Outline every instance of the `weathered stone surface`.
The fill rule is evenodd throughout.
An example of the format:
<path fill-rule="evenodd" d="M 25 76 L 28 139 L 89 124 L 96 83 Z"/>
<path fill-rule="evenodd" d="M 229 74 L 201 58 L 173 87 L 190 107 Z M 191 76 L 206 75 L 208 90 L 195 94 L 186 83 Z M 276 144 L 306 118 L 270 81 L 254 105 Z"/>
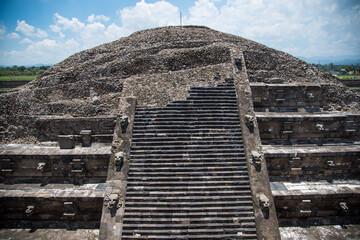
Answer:
<path fill-rule="evenodd" d="M 307 228 L 301 227 L 281 227 L 280 230 L 282 240 L 303 240 L 304 238 L 309 239 L 326 239 L 349 240 L 357 240 L 360 235 L 360 225 L 330 225 L 326 226 L 319 226 L 305 227 Z"/>
<path fill-rule="evenodd" d="M 1 176 L 0 197 L 4 219 L 12 219 L 11 223 L 53 227 L 85 227 L 100 228 L 99 239 L 140 238 L 145 235 L 186 237 L 192 234 L 206 238 L 238 238 L 279 239 L 278 217 L 282 226 L 293 225 L 334 224 L 339 216 L 343 224 L 359 222 L 359 187 L 348 184 L 323 185 L 319 180 L 332 181 L 343 177 L 358 180 L 359 154 L 359 114 L 348 114 L 360 111 L 359 95 L 349 90 L 332 77 L 294 57 L 248 40 L 202 27 L 162 27 L 139 32 L 128 37 L 78 53 L 55 65 L 29 84 L 0 96 L 0 142 L 13 144 L 1 145 Z M 72 136 L 72 141 L 59 144 L 58 135 Z M 83 191 L 84 183 L 99 183 Z M 295 185 L 305 179 L 312 183 Z M 64 190 L 61 183 L 73 184 Z M 273 181 L 271 191 L 268 173 Z M 195 223 L 191 220 L 200 220 L 204 223 Z M 328 113 L 334 110 L 347 112 Z M 166 217 L 172 221 L 164 223 Z M 232 216 L 237 210 L 240 215 Z"/>

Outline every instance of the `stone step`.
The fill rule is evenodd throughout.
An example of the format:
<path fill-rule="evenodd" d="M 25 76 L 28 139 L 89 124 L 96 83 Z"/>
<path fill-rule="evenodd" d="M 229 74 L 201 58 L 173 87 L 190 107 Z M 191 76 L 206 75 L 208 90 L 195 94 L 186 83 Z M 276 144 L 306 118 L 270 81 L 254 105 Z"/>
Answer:
<path fill-rule="evenodd" d="M 183 156 L 177 157 L 171 156 L 171 158 L 162 158 L 158 159 L 154 158 L 141 158 L 137 156 L 132 157 L 131 159 L 131 163 L 175 163 L 188 162 L 188 163 L 192 162 L 196 163 L 197 162 L 213 162 L 226 163 L 227 161 L 232 162 L 246 162 L 246 160 L 243 153 L 238 156 L 231 155 L 231 156 L 222 155 L 221 157 L 217 156 L 210 157 L 206 156 L 192 157 L 187 156 Z"/>
<path fill-rule="evenodd" d="M 236 93 L 230 93 L 232 92 L 224 93 L 219 93 L 215 92 L 211 93 L 203 92 L 191 92 L 187 98 L 188 100 L 195 99 L 235 99 L 236 101 Z"/>
<path fill-rule="evenodd" d="M 188 213 L 197 212 L 214 212 L 218 211 L 227 212 L 248 211 L 252 211 L 253 207 L 251 206 L 210 206 L 192 207 L 194 206 L 189 207 L 181 206 L 182 207 L 172 206 L 160 206 L 150 207 L 148 206 L 144 207 L 126 206 L 127 210 L 128 211 L 135 212 L 139 212 L 160 213 L 165 213 L 172 212 L 174 213 L 179 212 L 183 213 L 190 212 Z"/>
<path fill-rule="evenodd" d="M 239 157 L 243 157 L 246 155 L 242 152 L 238 153 L 233 152 L 217 153 L 211 153 L 213 154 L 207 153 L 205 154 L 197 152 L 190 153 L 186 152 L 181 154 L 177 153 L 173 154 L 172 155 L 170 151 L 169 153 L 159 154 L 143 154 L 135 155 L 131 156 L 131 159 L 142 159 L 146 158 L 151 159 L 165 159 L 172 158 L 172 157 L 177 159 L 180 158 L 184 159 L 191 158 L 198 158 L 202 157 L 209 158 L 220 158 Z"/>
<path fill-rule="evenodd" d="M 148 138 L 136 139 L 136 141 L 132 141 L 133 145 L 131 146 L 141 146 L 162 145 L 165 143 L 168 145 L 180 145 L 185 144 L 189 145 L 194 144 L 202 145 L 212 143 L 220 144 L 223 143 L 233 142 L 242 144 L 243 142 L 241 136 L 229 136 L 225 137 L 221 136 L 222 137 L 213 136 L 215 137 L 179 137 L 175 139 L 168 138 L 166 137 L 158 137 Z"/>
<path fill-rule="evenodd" d="M 187 100 L 181 101 L 173 101 L 173 102 L 168 104 L 167 107 L 170 106 L 181 104 L 188 105 L 196 105 L 201 104 L 199 105 L 213 103 L 221 105 L 221 104 L 234 103 L 236 104 L 237 102 L 236 97 L 226 98 L 228 97 L 216 98 L 212 98 L 214 97 L 209 98 L 199 97 L 192 97 L 190 96 L 185 99 Z"/>
<path fill-rule="evenodd" d="M 243 180 L 248 180 L 248 176 L 187 176 L 179 177 L 181 176 L 167 177 L 157 177 L 159 176 L 154 177 L 142 176 L 140 177 L 128 177 L 129 182 L 130 181 L 138 181 L 136 182 L 143 181 L 159 181 L 163 182 L 164 181 L 168 181 L 170 182 L 175 180 L 186 181 L 198 181 L 211 180 L 215 180 L 220 181 L 218 180 L 225 181 L 231 179 L 235 179 L 236 181 Z"/>
<path fill-rule="evenodd" d="M 170 187 L 179 186 L 207 186 L 211 186 L 215 184 L 222 185 L 227 185 L 244 186 L 244 184 L 247 188 L 249 184 L 249 180 L 222 180 L 208 179 L 204 179 L 204 181 L 192 181 L 191 179 L 187 179 L 181 178 L 182 179 L 178 179 L 178 181 L 134 181 L 128 182 L 128 188 L 132 186 L 144 186 L 172 186 Z"/>
<path fill-rule="evenodd" d="M 172 133 L 162 132 L 158 131 L 158 132 L 154 131 L 150 133 L 148 132 L 141 131 L 140 133 L 133 133 L 133 137 L 134 137 L 133 141 L 136 142 L 142 141 L 142 139 L 147 138 L 169 138 L 175 140 L 182 137 L 182 138 L 195 139 L 203 138 L 220 137 L 228 138 L 241 136 L 242 133 L 241 133 L 240 129 L 229 129 L 225 130 L 217 131 L 204 130 L 192 131 L 188 130 L 184 131 L 179 131 Z"/>
<path fill-rule="evenodd" d="M 127 224 L 139 224 L 137 223 L 141 222 L 144 224 L 160 224 L 158 225 L 171 223 L 174 224 L 179 224 L 183 225 L 184 222 L 191 224 L 209 224 L 213 223 L 217 224 L 224 223 L 233 223 L 240 220 L 237 218 L 231 217 L 227 217 L 195 218 L 176 218 L 172 219 L 158 218 L 145 218 L 135 217 L 133 218 L 127 218 L 125 219 Z M 243 217 L 245 216 L 241 217 L 241 226 L 255 226 L 254 219 L 254 217 Z"/>
<path fill-rule="evenodd" d="M 126 223 L 123 225 L 127 228 L 132 229 L 140 228 L 138 229 L 184 229 L 211 228 L 217 228 L 221 227 L 228 228 L 239 228 L 244 227 L 244 225 L 239 223 L 191 223 L 188 225 L 172 223 L 151 224 L 142 224 Z M 246 226 L 254 226 L 254 223 L 250 223 Z"/>
<path fill-rule="evenodd" d="M 179 176 L 204 176 L 202 175 L 209 176 L 209 175 L 216 176 L 222 176 L 233 175 L 233 174 L 239 177 L 245 175 L 247 176 L 247 172 L 246 170 L 240 171 L 236 171 L 232 170 L 230 171 L 214 171 L 205 173 L 201 171 L 197 172 L 196 171 L 188 172 L 166 171 L 146 172 L 139 172 L 129 173 L 129 177 L 132 176 Z"/>
<path fill-rule="evenodd" d="M 239 123 L 238 119 L 234 118 L 232 120 L 230 119 L 223 120 L 225 119 L 210 120 L 194 119 L 196 120 L 184 119 L 176 119 L 172 118 L 165 121 L 158 121 L 157 119 L 149 121 L 143 121 L 145 120 L 138 121 L 134 121 L 138 128 L 139 127 L 144 127 L 149 126 L 154 127 L 163 125 L 170 126 L 174 125 L 175 126 L 179 125 L 183 126 L 187 126 L 192 125 L 192 126 L 205 125 L 230 125 L 239 124 Z"/>
<path fill-rule="evenodd" d="M 133 161 L 129 163 L 131 167 L 137 167 L 150 168 L 159 166 L 170 167 L 202 167 L 209 166 L 207 167 L 216 166 L 245 166 L 247 162 L 243 161 L 225 162 L 214 161 L 216 162 L 194 162 L 190 161 L 172 162 L 167 162 L 169 163 L 163 162 L 154 162 L 156 163 L 150 162 L 145 163 L 141 162 L 133 162 Z"/>
<path fill-rule="evenodd" d="M 172 172 L 177 171 L 181 172 L 182 171 L 187 172 L 200 171 L 204 171 L 204 175 L 208 172 L 225 171 L 229 171 L 234 170 L 232 171 L 242 170 L 246 171 L 247 169 L 246 165 L 242 165 L 244 166 L 220 166 L 206 167 L 202 166 L 196 167 L 191 167 L 187 166 L 187 167 L 178 166 L 174 167 L 154 166 L 151 168 L 138 167 L 132 166 L 132 170 L 135 172 L 156 172 L 167 171 Z"/>
<path fill-rule="evenodd" d="M 212 119 L 231 119 L 235 118 L 238 119 L 238 115 L 235 111 L 231 110 L 215 111 L 204 111 L 198 110 L 200 111 L 168 111 L 149 113 L 142 113 L 136 114 L 134 118 L 136 120 L 134 121 L 145 119 L 143 120 L 154 119 L 159 119 L 160 121 L 164 121 L 176 119 L 190 119 L 188 120 L 195 119 L 205 119 L 203 120 Z"/>
<path fill-rule="evenodd" d="M 135 124 L 138 125 L 159 125 L 163 124 L 182 125 L 197 124 L 195 125 L 210 124 L 215 124 L 215 125 L 220 123 L 229 124 L 228 122 L 231 122 L 233 124 L 239 124 L 238 116 L 233 116 L 227 117 L 229 116 L 216 117 L 218 116 L 210 117 L 203 117 L 195 116 L 191 117 L 185 116 L 176 116 L 174 115 L 168 118 L 158 117 L 154 117 L 148 118 L 144 117 L 138 118 L 135 119 Z"/>
<path fill-rule="evenodd" d="M 196 145 L 192 144 L 186 145 L 167 145 L 163 144 L 163 145 L 148 146 L 142 145 L 144 146 L 139 146 L 135 144 L 131 146 L 131 152 L 135 154 L 141 152 L 146 152 L 153 153 L 158 151 L 163 152 L 168 150 L 171 149 L 175 152 L 184 149 L 186 149 L 188 153 L 194 150 L 198 150 L 200 151 L 205 149 L 206 151 L 213 152 L 223 152 L 223 150 L 232 150 L 236 148 L 237 151 L 242 150 L 244 149 L 242 148 L 236 147 L 237 143 L 239 146 L 241 143 L 234 142 L 233 141 L 231 145 L 225 142 L 225 143 L 220 144 L 220 143 L 216 144 L 216 143 L 212 144 Z M 216 148 L 218 149 L 213 149 Z"/>
<path fill-rule="evenodd" d="M 211 104 L 207 104 L 209 105 L 199 106 L 192 106 L 182 107 L 178 106 L 174 107 L 166 107 L 162 109 L 160 109 L 163 114 L 176 112 L 174 113 L 180 113 L 184 114 L 200 112 L 201 113 L 209 113 L 213 112 L 222 113 L 220 112 L 227 113 L 237 113 L 237 107 L 235 106 L 225 106 L 221 108 L 219 106 L 215 106 Z M 149 113 L 148 112 L 139 110 L 139 112 L 136 111 L 136 115 L 140 113 L 145 114 Z M 157 111 L 153 111 L 152 114 L 156 114 L 159 110 Z"/>
<path fill-rule="evenodd" d="M 256 234 L 246 234 L 238 233 L 236 234 L 223 234 L 216 236 L 212 234 L 208 235 L 199 235 L 191 236 L 185 235 L 181 236 L 177 235 L 176 236 L 162 235 L 164 236 L 158 235 L 152 235 L 147 238 L 158 239 L 170 239 L 168 240 L 174 239 L 179 240 L 184 239 L 188 240 L 203 239 L 257 239 L 257 238 Z M 134 234 L 136 235 L 127 236 L 123 236 L 122 240 L 123 239 L 125 240 L 128 239 L 145 239 L 140 234 L 138 235 Z"/>
<path fill-rule="evenodd" d="M 181 109 L 192 108 L 215 108 L 215 107 L 219 109 L 220 108 L 235 107 L 237 106 L 237 102 L 233 100 L 225 100 L 213 101 L 207 100 L 209 101 L 201 100 L 197 100 L 199 101 L 193 100 L 189 100 L 191 101 L 186 101 L 186 103 L 176 102 L 171 103 L 166 106 L 166 109 L 173 108 L 177 108 Z"/>
<path fill-rule="evenodd" d="M 166 201 L 168 199 L 163 199 L 164 200 L 163 202 L 159 201 L 154 201 L 148 202 L 150 201 L 144 202 L 132 201 L 126 201 L 126 206 L 141 207 L 149 206 L 150 207 L 158 207 L 165 206 L 170 207 L 174 206 L 179 207 L 189 207 L 189 206 L 193 207 L 212 206 L 212 207 L 217 206 L 252 206 L 252 201 L 220 201 L 216 200 L 214 201 L 210 201 L 198 202 L 200 201 L 194 202 L 170 202 Z"/>
<path fill-rule="evenodd" d="M 167 117 L 172 115 L 177 116 L 183 116 L 190 117 L 199 116 L 199 117 L 212 115 L 215 116 L 225 116 L 229 115 L 230 116 L 238 114 L 238 112 L 234 109 L 227 109 L 229 108 L 221 109 L 217 108 L 213 109 L 173 109 L 166 108 L 162 109 L 156 110 L 150 112 L 146 111 L 136 110 L 135 118 L 148 117 L 155 116 L 160 117 Z"/>
<path fill-rule="evenodd" d="M 153 119 L 157 121 L 167 121 L 177 119 L 175 120 L 184 121 L 197 121 L 199 120 L 204 121 L 213 120 L 217 121 L 222 120 L 237 120 L 238 122 L 238 118 L 239 116 L 235 113 L 226 113 L 218 112 L 216 113 L 203 113 L 199 114 L 191 113 L 186 114 L 182 113 L 164 114 L 147 114 L 139 115 L 134 118 L 136 123 L 141 122 L 141 120 L 148 121 L 149 119 Z M 176 118 L 173 117 L 175 116 Z"/>
<path fill-rule="evenodd" d="M 195 125 L 197 124 L 185 125 L 178 124 L 170 125 L 165 125 L 161 124 L 157 125 L 152 125 L 140 126 L 134 127 L 133 131 L 136 133 L 141 133 L 145 134 L 158 133 L 168 134 L 173 133 L 202 133 L 202 134 L 221 131 L 235 131 L 239 132 L 240 131 L 239 126 L 241 124 L 236 123 L 230 124 L 232 125 L 227 125 L 219 123 L 220 124 L 208 124 L 210 125 L 203 124 Z"/>
<path fill-rule="evenodd" d="M 188 99 L 190 97 L 197 98 L 201 98 L 203 97 L 210 98 L 214 99 L 223 97 L 230 98 L 236 98 L 236 93 L 232 91 L 223 91 L 225 92 L 211 91 L 208 92 L 204 91 L 189 91 Z"/>
<path fill-rule="evenodd" d="M 228 128 L 230 127 L 235 129 L 233 130 L 239 130 L 239 126 L 240 124 L 238 121 L 230 120 L 226 123 L 223 121 L 214 122 L 206 121 L 172 121 L 174 122 L 169 121 L 168 124 L 166 121 L 160 122 L 151 120 L 151 121 L 139 123 L 137 127 L 133 129 L 139 130 L 143 129 L 147 130 L 151 133 L 152 130 L 156 129 L 161 130 L 166 129 L 176 131 L 180 128 L 184 129 L 184 133 L 191 132 L 196 128 L 200 128 L 197 130 L 201 130 L 206 131 L 206 129 L 210 129 L 206 132 L 212 131 L 211 130 Z"/>
<path fill-rule="evenodd" d="M 154 193 L 152 194 L 157 194 L 156 190 L 157 191 L 176 192 L 183 191 L 188 191 L 190 195 L 191 191 L 199 191 L 198 194 L 201 191 L 209 192 L 210 191 L 215 191 L 214 194 L 217 191 L 220 192 L 219 189 L 224 190 L 228 190 L 230 189 L 235 191 L 239 191 L 238 194 L 243 195 L 249 194 L 247 191 L 250 189 L 249 186 L 246 186 L 246 183 L 240 184 L 236 184 L 235 185 L 236 181 L 217 181 L 215 186 L 211 186 L 211 184 L 206 185 L 201 182 L 197 182 L 198 184 L 194 186 L 195 185 L 189 185 L 187 184 L 183 186 L 174 186 L 170 185 L 166 186 L 167 185 L 159 186 L 148 186 L 150 185 L 144 186 L 135 186 L 135 184 L 131 185 L 130 184 L 126 187 L 129 192 L 144 191 L 149 191 Z M 231 193 L 236 195 L 236 192 Z M 228 194 L 225 191 L 224 194 Z M 214 180 L 212 184 L 214 184 Z"/>
<path fill-rule="evenodd" d="M 202 154 L 206 156 L 211 156 L 211 154 L 215 154 L 219 156 L 221 156 L 221 154 L 231 154 L 236 156 L 236 154 L 242 155 L 243 149 L 238 149 L 234 148 L 232 149 L 228 148 L 220 149 L 204 148 L 202 149 L 183 149 L 173 150 L 169 149 L 161 150 L 162 149 L 149 151 L 147 150 L 133 150 L 132 149 L 131 154 L 135 156 L 138 155 L 142 156 L 144 155 L 149 157 L 156 156 L 160 157 L 160 155 L 164 157 L 174 155 L 172 156 L 182 155 L 186 155 L 190 156 Z"/>
<path fill-rule="evenodd" d="M 180 217 L 186 217 L 190 218 L 195 217 L 218 217 L 222 216 L 227 217 L 227 216 L 240 217 L 244 216 L 245 217 L 249 217 L 253 216 L 253 212 L 252 209 L 248 211 L 238 211 L 240 210 L 234 211 L 225 212 L 203 211 L 181 212 L 181 209 L 180 212 L 166 213 L 166 212 L 161 213 L 145 211 L 138 212 L 134 212 L 128 211 L 127 216 L 134 217 L 139 217 L 146 216 L 150 217 L 150 216 L 167 218 Z"/>
<path fill-rule="evenodd" d="M 155 235 L 160 234 L 167 234 L 171 235 L 175 234 L 180 235 L 191 235 L 212 234 L 228 234 L 233 233 L 231 234 L 236 234 L 240 232 L 247 234 L 252 233 L 252 234 L 256 234 L 256 230 L 253 228 L 248 229 L 248 228 L 237 227 L 237 228 L 233 227 L 229 228 L 223 225 L 221 229 L 213 228 L 198 228 L 194 229 L 190 228 L 186 229 L 169 229 L 165 230 L 161 229 L 152 229 L 148 230 L 143 228 L 138 228 L 135 230 L 123 230 L 123 235 L 125 236 L 127 235 L 140 234 L 138 235 L 147 234 Z"/>
<path fill-rule="evenodd" d="M 190 91 L 193 91 L 195 90 L 202 91 L 200 90 L 208 92 L 209 91 L 220 91 L 225 90 L 234 91 L 234 86 L 230 84 L 228 84 L 223 86 L 209 87 L 192 87 Z"/>
<path fill-rule="evenodd" d="M 245 194 L 241 195 L 236 191 L 221 191 L 221 195 L 216 195 L 216 192 L 210 192 L 201 192 L 197 194 L 187 195 L 183 192 L 168 192 L 169 196 L 166 195 L 166 192 L 151 192 L 146 196 L 136 195 L 138 196 L 128 195 L 126 196 L 127 202 L 133 202 L 139 203 L 145 201 L 145 202 L 154 201 L 165 201 L 169 203 L 176 202 L 174 203 L 185 202 L 189 202 L 194 204 L 199 201 L 202 202 L 221 202 L 225 201 L 234 202 L 251 201 L 252 197 Z"/>
<path fill-rule="evenodd" d="M 139 191 L 147 193 L 143 196 L 150 195 L 180 195 L 187 194 L 190 196 L 195 194 L 196 195 L 212 194 L 225 195 L 231 194 L 232 195 L 238 194 L 239 195 L 247 196 L 250 192 L 249 186 L 243 185 L 235 185 L 234 182 L 236 181 L 232 181 L 230 185 L 223 184 L 219 182 L 214 186 L 204 186 L 202 183 L 197 186 L 193 186 L 189 185 L 183 186 L 134 186 L 127 185 L 127 194 L 139 194 Z"/>
<path fill-rule="evenodd" d="M 207 134 L 212 135 L 219 135 L 219 132 L 223 134 L 227 132 L 232 133 L 232 131 L 237 131 L 238 134 L 240 132 L 238 128 L 238 126 L 220 126 L 216 128 L 210 128 L 207 126 L 203 126 L 203 128 L 195 128 L 181 127 L 181 126 L 175 129 L 168 129 L 164 128 L 160 129 L 134 129 L 133 132 L 135 134 L 143 134 L 143 136 L 151 136 L 151 134 L 164 135 L 169 135 L 171 134 L 175 136 L 179 136 L 187 134 L 189 135 L 190 134 L 194 136 L 200 136 L 204 135 L 207 136 Z"/>

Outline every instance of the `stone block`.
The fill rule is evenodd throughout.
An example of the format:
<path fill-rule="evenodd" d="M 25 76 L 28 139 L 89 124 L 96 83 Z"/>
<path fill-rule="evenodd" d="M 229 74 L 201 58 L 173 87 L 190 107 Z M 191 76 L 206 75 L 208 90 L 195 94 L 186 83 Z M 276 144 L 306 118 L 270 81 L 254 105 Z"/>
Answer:
<path fill-rule="evenodd" d="M 124 158 L 124 154 L 123 152 L 119 152 L 115 154 L 115 161 L 116 171 L 121 171 L 121 170 L 123 163 Z"/>
<path fill-rule="evenodd" d="M 82 140 L 82 147 L 90 147 L 91 145 L 91 139 L 92 131 L 90 130 L 82 130 L 80 133 Z"/>
<path fill-rule="evenodd" d="M 285 82 L 285 80 L 281 78 L 276 78 L 276 77 L 274 78 L 266 78 L 264 82 L 272 84 L 280 84 Z"/>
<path fill-rule="evenodd" d="M 73 149 L 75 147 L 75 143 L 74 136 L 72 135 L 59 135 L 58 138 L 60 149 Z"/>
<path fill-rule="evenodd" d="M 71 163 L 70 162 L 71 168 L 71 172 L 74 173 L 79 173 L 81 174 L 85 172 L 85 161 L 84 163 L 82 159 L 73 159 Z"/>
<path fill-rule="evenodd" d="M 14 167 L 15 163 L 10 159 L 2 159 L 1 162 L 1 172 L 7 173 L 5 172 L 12 173 L 14 171 Z"/>

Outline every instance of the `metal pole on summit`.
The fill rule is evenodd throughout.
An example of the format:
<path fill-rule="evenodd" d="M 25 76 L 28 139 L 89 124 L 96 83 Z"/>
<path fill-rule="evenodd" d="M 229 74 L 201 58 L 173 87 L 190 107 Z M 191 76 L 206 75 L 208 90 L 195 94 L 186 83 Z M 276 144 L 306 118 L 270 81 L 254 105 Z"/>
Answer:
<path fill-rule="evenodd" d="M 182 26 L 182 13 L 180 11 L 180 26 Z"/>

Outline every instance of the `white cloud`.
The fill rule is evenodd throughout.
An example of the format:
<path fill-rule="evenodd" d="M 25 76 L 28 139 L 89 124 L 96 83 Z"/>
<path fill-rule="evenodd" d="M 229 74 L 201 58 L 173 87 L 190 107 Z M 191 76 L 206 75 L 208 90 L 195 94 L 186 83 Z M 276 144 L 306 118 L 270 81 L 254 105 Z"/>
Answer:
<path fill-rule="evenodd" d="M 6 38 L 7 37 L 9 39 L 19 39 L 20 38 L 19 34 L 18 34 L 14 32 L 7 34 Z"/>
<path fill-rule="evenodd" d="M 115 40 L 120 38 L 121 37 L 128 35 L 132 33 L 131 31 L 117 25 L 113 23 L 114 24 L 109 25 L 106 30 L 105 35 L 106 35 L 108 39 Z"/>
<path fill-rule="evenodd" d="M 36 42 L 29 41 L 30 45 L 23 51 L 18 51 L 2 52 L 0 56 L 0 62 L 2 63 L 22 65 L 26 65 L 30 63 L 45 63 L 43 64 L 51 63 L 55 63 L 60 61 L 66 58 L 70 55 L 76 52 L 80 51 L 80 44 L 73 39 L 69 39 L 65 41 L 60 41 L 49 39 L 44 39 L 44 40 Z"/>
<path fill-rule="evenodd" d="M 94 23 L 93 23 L 86 25 L 81 33 L 81 37 L 83 41 L 84 48 L 87 48 L 95 46 L 99 44 L 103 43 L 103 42 L 105 27 L 102 23 L 96 22 Z"/>
<path fill-rule="evenodd" d="M 3 39 L 6 32 L 6 28 L 1 22 L 0 24 L 0 39 Z"/>
<path fill-rule="evenodd" d="M 175 25 L 179 25 L 179 9 L 175 6 L 168 2 L 164 1 L 159 1 L 152 4 L 145 3 L 145 0 L 140 0 L 142 1 L 136 3 L 135 7 L 128 7 L 121 10 L 117 12 L 120 17 L 123 24 L 123 27 L 132 31 L 162 26 Z"/>
<path fill-rule="evenodd" d="M 50 26 L 50 29 L 54 32 L 59 32 L 59 39 L 65 39 L 65 34 L 61 31 L 71 31 L 70 35 L 80 44 L 82 50 L 96 46 L 103 43 L 112 41 L 116 40 L 121 37 L 131 33 L 130 31 L 113 23 L 107 27 L 102 23 L 95 21 L 100 20 L 106 21 L 110 19 L 103 15 L 92 15 L 87 18 L 88 23 L 82 23 L 79 19 L 75 18 L 69 19 L 60 15 L 57 13 L 54 15 L 55 19 L 55 24 Z"/>
<path fill-rule="evenodd" d="M 64 33 L 60 32 L 59 31 L 59 36 L 61 39 L 65 38 L 66 35 Z"/>
<path fill-rule="evenodd" d="M 200 0 L 195 2 L 195 6 L 191 7 L 189 10 L 190 14 L 192 18 L 191 21 L 196 22 L 202 25 L 206 25 L 210 19 L 218 18 L 219 14 L 218 10 L 212 2 L 207 0 Z"/>
<path fill-rule="evenodd" d="M 36 28 L 26 23 L 25 20 L 19 21 L 18 19 L 17 22 L 17 26 L 15 30 L 25 35 L 26 36 L 34 36 L 39 38 L 43 38 L 48 36 L 47 32 L 40 29 L 36 29 Z"/>
<path fill-rule="evenodd" d="M 102 15 L 96 15 L 96 16 L 93 14 L 89 16 L 87 20 L 89 23 L 93 23 L 93 22 L 98 20 L 99 21 L 109 21 L 110 19 L 109 17 Z"/>
<path fill-rule="evenodd" d="M 300 0 L 296 1 L 280 0 L 265 1 L 261 0 L 195 0 L 187 15 L 183 16 L 183 23 L 189 25 L 205 25 L 215 29 L 251 39 L 272 47 L 300 56 L 333 55 L 345 55 L 358 54 L 360 46 L 360 4 L 340 4 L 340 0 Z M 6 35 L 6 28 L 0 21 L 0 39 L 9 38 L 17 39 L 20 33 L 29 38 L 25 38 L 18 42 L 28 44 L 24 51 L 16 51 L 0 52 L 1 63 L 10 64 L 49 63 L 55 63 L 76 52 L 107 42 L 112 41 L 136 31 L 149 28 L 172 25 L 179 25 L 179 8 L 166 0 L 159 0 L 148 3 L 144 0 L 137 0 L 137 3 L 116 11 L 122 24 L 110 22 L 110 18 L 104 15 L 97 15 L 93 14 L 82 20 L 75 17 L 67 18 L 56 13 L 53 18 L 53 24 L 49 26 L 51 37 L 49 37 L 47 32 L 30 25 L 23 20 L 18 20 L 16 29 L 17 33 L 10 33 Z M 48 38 L 37 42 L 32 37 Z"/>
<path fill-rule="evenodd" d="M 17 26 L 15 30 L 20 32 L 26 36 L 32 36 L 33 32 L 34 34 L 35 28 L 32 26 L 27 24 L 24 20 L 22 21 L 17 20 Z"/>
<path fill-rule="evenodd" d="M 25 44 L 33 43 L 34 42 L 29 39 L 29 38 L 25 38 L 21 40 L 20 43 Z"/>
<path fill-rule="evenodd" d="M 339 6 L 336 0 L 301 0 L 297 1 L 277 0 L 268 1 L 258 0 L 228 0 L 223 4 L 218 7 L 211 0 L 197 0 L 189 10 L 190 15 L 184 18 L 184 24 L 201 25 L 205 25 L 218 30 L 234 34 L 251 39 L 281 50 L 292 50 L 292 54 L 302 55 L 327 54 L 326 48 L 330 50 L 334 53 L 343 51 L 342 45 L 336 44 L 336 40 L 346 35 L 347 31 L 345 30 L 351 26 L 356 26 L 355 21 L 360 21 L 360 13 L 359 9 L 353 9 L 351 13 L 339 12 Z M 348 49 L 348 55 L 356 50 L 356 45 L 352 44 L 352 50 Z M 355 29 L 356 35 L 360 37 L 360 31 Z"/>
<path fill-rule="evenodd" d="M 40 38 L 44 38 L 48 36 L 47 32 L 40 29 L 37 29 L 36 32 L 35 36 L 39 37 Z"/>
<path fill-rule="evenodd" d="M 77 18 L 73 17 L 71 20 L 64 17 L 63 17 L 57 13 L 55 13 L 55 25 L 50 25 L 50 29 L 54 32 L 59 32 L 62 30 L 69 30 L 73 32 L 80 32 L 85 26 L 85 24 L 79 21 Z"/>

